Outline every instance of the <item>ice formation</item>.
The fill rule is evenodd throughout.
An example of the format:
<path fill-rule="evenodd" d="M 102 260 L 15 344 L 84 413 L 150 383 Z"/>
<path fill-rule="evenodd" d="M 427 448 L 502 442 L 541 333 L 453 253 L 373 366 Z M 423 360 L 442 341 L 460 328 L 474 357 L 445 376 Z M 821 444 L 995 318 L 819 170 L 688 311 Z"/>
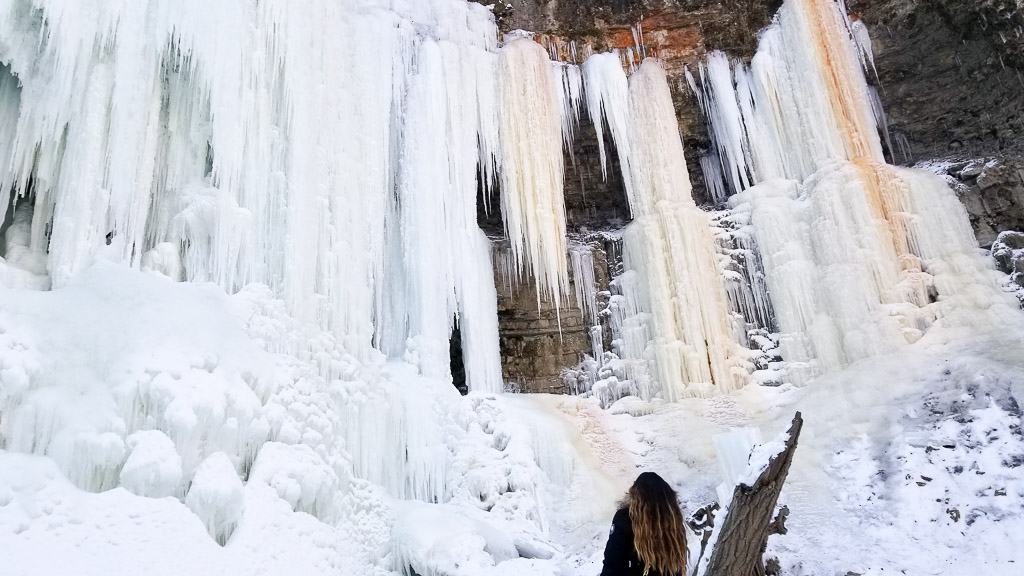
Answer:
<path fill-rule="evenodd" d="M 665 73 L 654 59 L 645 60 L 628 79 L 616 54 L 594 55 L 583 65 L 590 113 L 597 127 L 607 120 L 619 157 L 633 219 L 623 235 L 623 261 L 628 272 L 615 280 L 623 297 L 613 313 L 620 354 L 626 362 L 628 378 L 634 382 L 632 393 L 650 395 L 652 381 L 667 400 L 686 395 L 705 395 L 732 390 L 745 383 L 747 371 L 744 354 L 733 333 L 724 286 L 708 216 L 694 204 L 679 131 Z"/>
<path fill-rule="evenodd" d="M 745 231 L 760 254 L 773 311 L 781 333 L 781 353 L 791 364 L 791 379 L 796 381 L 916 340 L 935 322 L 982 322 L 1004 305 L 985 262 L 979 258 L 964 209 L 944 182 L 927 174 L 885 165 L 879 122 L 864 71 L 871 64 L 863 22 L 850 22 L 837 4 L 827 0 L 790 0 L 782 6 L 773 24 L 761 34 L 759 49 L 749 68 L 716 52 L 700 70 L 699 99 L 707 114 L 724 178 L 728 185 L 734 221 L 750 226 Z"/>
<path fill-rule="evenodd" d="M 501 207 L 514 270 L 519 278 L 528 269 L 535 281 L 538 303 L 543 295 L 558 305 L 569 286 L 564 198 L 563 130 L 564 100 L 562 82 L 556 83 L 548 53 L 538 44 L 527 38 L 516 38 L 506 43 L 501 49 L 499 62 L 501 159 Z"/>
<path fill-rule="evenodd" d="M 9 0 L 0 4 L 4 66 L 0 79 L 1 189 L 14 191 L 14 223 L 32 217 L 25 254 L 44 261 L 53 286 L 61 287 L 98 257 L 158 271 L 177 279 L 214 282 L 231 292 L 255 281 L 270 286 L 288 302 L 294 316 L 334 332 L 352 353 L 365 360 L 373 356 L 370 342 L 393 357 L 411 356 L 427 376 L 448 377 L 448 335 L 457 324 L 472 362 L 466 369 L 471 389 L 501 390 L 493 292 L 489 292 L 491 266 L 486 241 L 476 225 L 477 186 L 493 187 L 499 149 L 507 149 L 506 162 L 528 176 L 532 164 L 517 160 L 515 133 L 506 132 L 505 147 L 499 147 L 496 29 L 486 8 L 454 0 L 394 4 L 390 2 L 219 2 L 213 10 L 201 2 L 68 3 Z M 530 247 L 541 236 L 530 220 Z M 542 241 L 547 251 L 558 248 L 555 238 Z M 560 178 L 560 167 L 552 165 L 548 179 Z"/>
<path fill-rule="evenodd" d="M 694 205 L 665 72 L 645 54 L 639 25 L 635 51 L 593 55 L 581 66 L 555 61 L 528 37 L 509 38 L 499 49 L 493 17 L 482 5 L 455 0 L 178 1 L 0 0 L 0 190 L 4 201 L 0 313 L 0 549 L 28 529 L 18 545 L 66 539 L 88 554 L 96 527 L 144 527 L 139 556 L 165 537 L 233 567 L 313 553 L 287 569 L 304 573 L 557 573 L 558 538 L 587 544 L 637 465 L 631 452 L 748 417 L 736 402 L 756 403 L 759 417 L 784 393 L 758 386 L 700 404 L 647 402 L 736 391 L 748 378 L 747 328 L 778 329 L 791 380 L 890 352 L 934 326 L 992 324 L 1002 308 L 957 199 L 937 176 L 884 165 L 878 110 L 863 77 L 872 60 L 866 28 L 845 18 L 829 0 L 788 0 L 749 68 L 716 53 L 698 74 L 701 105 L 709 116 L 716 149 L 700 161 L 715 200 L 731 198 L 731 213 L 716 222 Z M 591 330 L 594 389 L 606 413 L 590 398 L 501 397 L 499 346 L 493 269 L 510 282 L 532 275 L 540 298 L 558 305 L 573 295 Z M 568 242 L 563 201 L 564 151 L 575 139 L 584 104 L 598 134 L 603 171 L 616 153 L 633 218 L 621 239 L 625 267 L 601 311 L 590 247 Z M 477 224 L 478 197 L 487 211 L 497 190 L 509 249 L 497 252 Z M 462 400 L 452 385 L 450 345 L 457 328 L 471 396 Z M 702 461 L 700 441 L 665 448 L 670 466 Z M 653 418 L 638 429 L 600 424 L 627 415 Z M 117 533 L 95 547 L 104 553 L 133 537 Z M 737 267 L 722 255 L 724 220 Z M 603 316 L 613 332 L 613 350 L 604 350 Z"/>
<path fill-rule="evenodd" d="M 185 500 L 186 505 L 202 520 L 207 529 L 218 543 L 225 544 L 242 516 L 245 503 L 242 483 L 229 457 L 220 451 L 206 458 L 197 469 L 191 481 Z"/>

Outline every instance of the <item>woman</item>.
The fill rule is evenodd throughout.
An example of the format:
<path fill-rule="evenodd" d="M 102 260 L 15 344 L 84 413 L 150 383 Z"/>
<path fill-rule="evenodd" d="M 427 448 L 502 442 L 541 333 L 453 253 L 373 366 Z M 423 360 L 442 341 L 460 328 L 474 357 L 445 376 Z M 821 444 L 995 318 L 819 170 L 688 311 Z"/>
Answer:
<path fill-rule="evenodd" d="M 687 563 L 687 545 L 683 516 L 678 503 L 676 492 L 657 473 L 643 472 L 629 490 L 620 510 L 615 514 L 605 552 L 602 576 L 685 576 Z"/>

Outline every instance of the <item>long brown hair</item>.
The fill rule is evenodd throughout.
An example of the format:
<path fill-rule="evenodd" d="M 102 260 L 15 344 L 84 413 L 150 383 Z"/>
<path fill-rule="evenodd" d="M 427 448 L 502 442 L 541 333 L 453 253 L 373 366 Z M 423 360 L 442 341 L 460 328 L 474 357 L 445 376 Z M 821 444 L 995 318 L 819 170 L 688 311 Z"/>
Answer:
<path fill-rule="evenodd" d="M 683 516 L 679 506 L 676 493 L 669 484 L 658 475 L 652 472 L 643 472 L 637 479 L 627 493 L 628 511 L 634 535 L 634 546 L 647 571 L 655 571 L 664 576 L 669 576 L 686 573 L 687 550 Z"/>

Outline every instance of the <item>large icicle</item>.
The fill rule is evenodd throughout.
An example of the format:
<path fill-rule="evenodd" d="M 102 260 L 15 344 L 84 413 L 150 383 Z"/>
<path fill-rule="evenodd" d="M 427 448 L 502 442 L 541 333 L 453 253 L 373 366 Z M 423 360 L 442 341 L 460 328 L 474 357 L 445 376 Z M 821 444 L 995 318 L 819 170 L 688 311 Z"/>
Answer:
<path fill-rule="evenodd" d="M 620 296 L 613 304 L 613 324 L 618 352 L 624 361 L 627 376 L 634 381 L 633 392 L 644 395 L 651 393 L 651 375 L 669 401 L 684 395 L 705 395 L 732 390 L 744 384 L 748 371 L 742 349 L 733 336 L 728 305 L 708 216 L 694 204 L 679 131 L 665 73 L 655 60 L 645 60 L 627 82 L 620 61 L 616 55 L 595 55 L 583 65 L 591 114 L 596 125 L 607 119 L 620 157 L 634 219 L 623 235 L 623 257 L 627 272 L 615 280 Z"/>
<path fill-rule="evenodd" d="M 628 82 L 617 52 L 594 54 L 583 64 L 583 76 L 585 84 L 588 110 L 597 134 L 597 139 L 603 177 L 607 178 L 607 153 L 604 135 L 606 124 L 617 147 L 618 157 L 624 176 L 627 198 L 632 198 L 633 189 L 629 170 L 630 150 L 629 127 Z"/>
<path fill-rule="evenodd" d="M 548 53 L 543 47 L 527 38 L 515 38 L 502 46 L 499 66 L 500 98 L 500 136 L 502 157 L 501 184 L 501 204 L 514 267 L 519 277 L 527 270 L 536 281 L 538 301 L 542 294 L 559 303 L 568 287 L 568 273 L 565 213 L 563 193 L 564 169 L 562 150 L 562 87 L 555 84 Z"/>

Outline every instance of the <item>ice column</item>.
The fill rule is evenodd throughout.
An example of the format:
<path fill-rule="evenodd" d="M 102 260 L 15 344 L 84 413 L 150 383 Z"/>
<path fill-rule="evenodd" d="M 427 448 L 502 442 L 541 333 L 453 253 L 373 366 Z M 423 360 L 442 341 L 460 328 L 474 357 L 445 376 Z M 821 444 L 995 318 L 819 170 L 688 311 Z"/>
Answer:
<path fill-rule="evenodd" d="M 498 347 L 496 299 L 488 241 L 476 224 L 477 170 L 480 101 L 475 96 L 478 82 L 493 81 L 493 75 L 478 75 L 472 59 L 456 44 L 425 41 L 417 51 L 417 69 L 410 82 L 399 183 L 398 226 L 403 244 L 395 283 L 404 282 L 404 290 L 395 300 L 399 306 L 383 329 L 400 331 L 406 325 L 406 357 L 419 367 L 424 376 L 450 378 L 449 339 L 457 321 L 463 333 L 468 384 L 472 390 L 501 391 L 500 361 Z"/>
<path fill-rule="evenodd" d="M 735 389 L 746 382 L 747 370 L 741 348 L 733 338 L 727 301 L 708 216 L 694 204 L 678 127 L 664 71 L 655 60 L 646 60 L 630 79 L 630 101 L 633 118 L 630 132 L 632 141 L 630 169 L 635 190 L 631 205 L 634 217 L 624 236 L 624 260 L 628 268 L 637 270 L 646 281 L 641 292 L 641 301 L 651 315 L 653 341 L 650 345 L 663 391 L 669 399 L 679 394 L 703 395 Z"/>
<path fill-rule="evenodd" d="M 568 285 L 567 245 L 563 188 L 564 169 L 562 150 L 562 86 L 556 85 L 547 51 L 538 44 L 527 38 L 517 38 L 506 43 L 501 50 L 499 66 L 500 98 L 501 190 L 501 205 L 514 267 L 518 277 L 528 271 L 536 281 L 538 301 L 543 294 L 554 302 L 560 302 Z"/>
<path fill-rule="evenodd" d="M 704 395 L 736 389 L 746 381 L 747 369 L 742 349 L 733 338 L 723 280 L 707 215 L 694 205 L 679 131 L 664 71 L 654 59 L 643 62 L 628 81 L 616 55 L 593 56 L 584 66 L 589 105 L 596 124 L 607 118 L 621 161 L 634 219 L 623 235 L 624 262 L 627 272 L 615 280 L 622 297 L 614 301 L 612 321 L 618 348 L 636 392 L 643 394 L 651 374 L 668 400 L 684 395 Z M 634 363 L 639 359 L 645 359 L 650 371 Z"/>

